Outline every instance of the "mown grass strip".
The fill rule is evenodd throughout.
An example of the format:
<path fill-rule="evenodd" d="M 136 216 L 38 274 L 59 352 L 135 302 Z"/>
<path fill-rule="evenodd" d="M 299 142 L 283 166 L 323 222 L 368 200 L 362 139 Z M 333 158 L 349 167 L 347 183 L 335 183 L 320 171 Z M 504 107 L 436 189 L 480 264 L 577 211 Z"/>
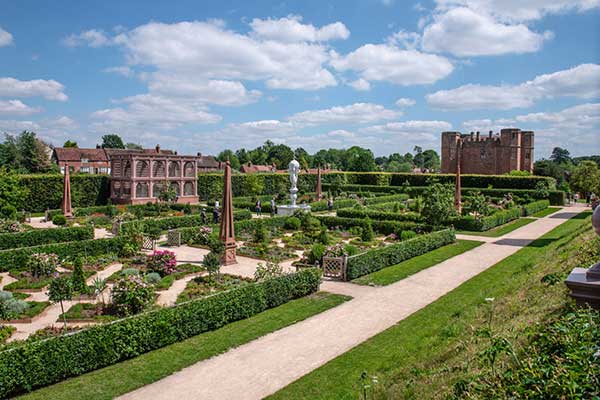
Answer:
<path fill-rule="evenodd" d="M 351 282 L 363 285 L 382 286 L 391 284 L 448 259 L 472 249 L 484 243 L 484 242 L 468 240 L 457 240 L 456 243 L 447 245 L 432 251 L 378 271 L 355 279 Z"/>
<path fill-rule="evenodd" d="M 362 398 L 363 383 L 370 386 L 369 392 L 376 391 L 374 396 L 368 398 L 444 398 L 464 370 L 472 356 L 465 344 L 472 340 L 474 326 L 486 325 L 486 311 L 490 309 L 486 299 L 495 299 L 496 314 L 494 320 L 503 325 L 503 330 L 523 329 L 551 314 L 566 301 L 566 291 L 563 285 L 556 285 L 550 291 L 540 278 L 555 268 L 565 268 L 565 263 L 561 258 L 563 249 L 573 238 L 589 229 L 589 212 L 584 212 L 569 220 L 460 286 L 426 307 L 294 382 L 267 398 L 288 400 L 305 399 L 334 399 L 338 400 Z M 360 379 L 364 371 L 368 377 L 364 382 Z M 378 385 L 371 381 L 375 375 L 378 379 Z"/>
<path fill-rule="evenodd" d="M 35 391 L 19 397 L 19 399 L 46 399 L 75 400 L 84 398 L 91 400 L 110 399 L 156 381 L 195 363 L 222 353 L 272 332 L 293 324 L 338 305 L 350 299 L 350 297 L 323 292 L 318 293 L 289 302 L 246 319 L 229 324 L 220 329 L 202 334 L 139 356 L 133 359 L 61 382 Z"/>
<path fill-rule="evenodd" d="M 533 218 L 520 218 L 495 228 L 483 232 L 467 231 L 457 231 L 457 234 L 461 234 L 478 236 L 487 237 L 499 237 L 531 223 L 536 220 Z"/>

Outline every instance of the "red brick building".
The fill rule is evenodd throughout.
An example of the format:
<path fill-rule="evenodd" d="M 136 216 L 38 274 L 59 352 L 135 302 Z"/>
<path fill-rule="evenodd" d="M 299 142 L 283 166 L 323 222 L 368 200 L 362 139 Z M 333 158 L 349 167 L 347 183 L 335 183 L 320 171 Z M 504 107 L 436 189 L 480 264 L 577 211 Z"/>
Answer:
<path fill-rule="evenodd" d="M 459 138 L 462 138 L 462 151 L 461 174 L 504 174 L 514 170 L 533 172 L 534 132 L 512 128 L 501 130 L 500 134 L 494 134 L 491 130 L 487 136 L 478 133 L 462 134 L 458 132 L 443 132 L 441 139 L 441 173 L 456 173 L 456 155 Z"/>
<path fill-rule="evenodd" d="M 110 161 L 105 149 L 99 148 L 92 149 L 66 148 L 58 147 L 53 150 L 51 158 L 60 168 L 62 174 L 67 163 L 70 168 L 70 172 L 75 172 L 95 174 L 110 174 Z"/>
<path fill-rule="evenodd" d="M 173 188 L 177 196 L 176 201 L 180 203 L 198 203 L 197 184 L 198 156 L 182 156 L 171 153 L 161 152 L 158 145 L 155 152 L 125 151 L 120 151 L 111 155 L 111 202 L 119 204 L 143 204 L 149 202 L 157 202 L 161 193 L 169 187 Z"/>

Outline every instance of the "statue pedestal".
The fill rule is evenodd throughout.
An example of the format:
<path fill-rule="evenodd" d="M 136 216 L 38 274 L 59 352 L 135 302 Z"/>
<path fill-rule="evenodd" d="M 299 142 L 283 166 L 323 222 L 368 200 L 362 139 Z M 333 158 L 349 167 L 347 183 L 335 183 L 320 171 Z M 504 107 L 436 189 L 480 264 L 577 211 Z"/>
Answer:
<path fill-rule="evenodd" d="M 223 255 L 221 259 L 221 265 L 225 265 L 224 266 L 228 265 L 237 264 L 236 253 L 237 246 L 235 242 L 230 242 L 225 244 L 225 249 Z"/>
<path fill-rule="evenodd" d="M 570 296 L 573 297 L 578 305 L 588 305 L 596 309 L 600 309 L 600 279 L 595 279 L 588 274 L 588 269 L 584 268 L 574 268 L 566 280 L 565 283 L 570 290 Z"/>
<path fill-rule="evenodd" d="M 278 206 L 277 207 L 277 215 L 282 216 L 289 216 L 293 215 L 296 211 L 309 212 L 311 211 L 311 207 L 308 205 L 280 205 Z"/>

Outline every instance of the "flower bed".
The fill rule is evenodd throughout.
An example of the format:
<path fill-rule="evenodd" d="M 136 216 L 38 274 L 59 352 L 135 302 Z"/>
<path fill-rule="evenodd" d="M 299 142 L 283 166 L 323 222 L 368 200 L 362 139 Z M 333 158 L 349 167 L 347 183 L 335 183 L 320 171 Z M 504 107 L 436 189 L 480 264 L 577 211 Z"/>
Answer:
<path fill-rule="evenodd" d="M 211 278 L 208 276 L 200 276 L 189 281 L 184 291 L 179 294 L 175 303 L 180 303 L 228 290 L 253 282 L 252 279 L 226 274 L 220 274 L 219 278 Z"/>
<path fill-rule="evenodd" d="M 260 283 L 250 284 L 204 298 L 183 303 L 172 307 L 159 309 L 109 323 L 90 327 L 72 334 L 16 345 L 0 353 L 0 397 L 9 397 L 119 362 L 204 332 L 217 329 L 228 323 L 249 317 L 265 310 L 317 291 L 321 280 L 320 270 L 306 269 L 300 272 L 276 278 Z"/>

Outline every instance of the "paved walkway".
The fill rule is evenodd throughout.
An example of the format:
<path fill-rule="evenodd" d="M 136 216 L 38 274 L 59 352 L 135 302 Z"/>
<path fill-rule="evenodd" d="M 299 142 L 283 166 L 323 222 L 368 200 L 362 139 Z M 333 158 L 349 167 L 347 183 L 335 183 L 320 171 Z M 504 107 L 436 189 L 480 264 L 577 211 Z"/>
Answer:
<path fill-rule="evenodd" d="M 322 290 L 352 295 L 355 299 L 291 326 L 272 333 L 220 355 L 193 365 L 152 384 L 143 387 L 121 397 L 125 399 L 260 399 L 278 390 L 426 306 L 470 279 L 577 214 L 581 209 L 570 208 L 562 210 L 548 217 L 542 218 L 505 235 L 420 272 L 389 286 L 373 288 L 344 283 L 327 281 L 322 284 Z"/>

